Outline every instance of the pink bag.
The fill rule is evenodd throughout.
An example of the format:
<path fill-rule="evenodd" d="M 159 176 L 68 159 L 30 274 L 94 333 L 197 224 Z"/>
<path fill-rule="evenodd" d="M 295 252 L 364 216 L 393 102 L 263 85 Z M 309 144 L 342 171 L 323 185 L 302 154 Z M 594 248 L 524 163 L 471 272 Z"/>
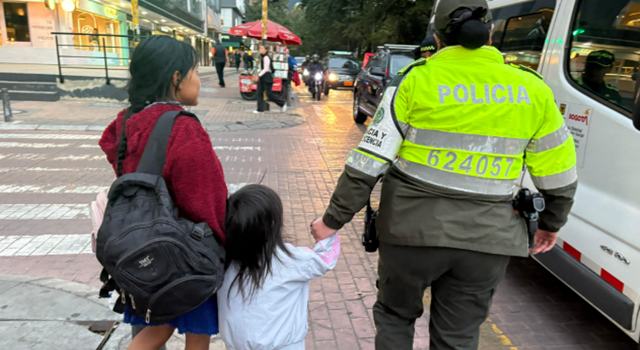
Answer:
<path fill-rule="evenodd" d="M 108 190 L 103 190 L 97 194 L 96 200 L 91 202 L 90 207 L 90 215 L 92 223 L 91 240 L 92 250 L 95 254 L 96 250 L 96 243 L 98 232 L 103 220 L 105 210 L 107 205 L 108 199 Z"/>

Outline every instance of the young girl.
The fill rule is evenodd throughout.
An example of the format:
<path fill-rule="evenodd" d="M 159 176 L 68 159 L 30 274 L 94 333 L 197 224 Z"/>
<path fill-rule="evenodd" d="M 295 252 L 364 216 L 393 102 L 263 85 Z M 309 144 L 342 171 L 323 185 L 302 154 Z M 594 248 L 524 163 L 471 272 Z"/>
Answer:
<path fill-rule="evenodd" d="M 99 143 L 114 169 L 118 172 L 118 153 L 125 151 L 121 169 L 123 174 L 135 171 L 147 141 L 159 117 L 167 111 L 180 110 L 185 106 L 197 105 L 200 85 L 197 69 L 197 54 L 191 46 L 167 36 L 152 36 L 141 43 L 134 51 L 130 66 L 129 98 L 130 107 L 120 113 L 104 132 Z M 221 165 L 213 149 L 208 134 L 200 123 L 192 117 L 181 116 L 176 119 L 169 141 L 163 175 L 175 204 L 179 208 L 180 215 L 195 222 L 206 222 L 220 240 L 224 240 L 224 222 L 227 192 Z M 216 300 L 214 296 L 195 309 L 165 324 L 147 324 L 142 317 L 134 315 L 128 307 L 125 312 L 124 321 L 134 326 L 134 338 L 129 349 L 158 349 L 168 340 L 176 328 L 181 333 L 186 333 L 186 349 L 208 349 L 210 336 L 218 332 Z M 124 125 L 126 149 L 119 148 Z"/>
<path fill-rule="evenodd" d="M 310 280 L 323 275 L 335 266 L 340 250 L 339 237 L 335 235 L 316 243 L 313 249 L 293 246 L 283 242 L 282 234 L 283 220 L 283 209 L 279 196 L 272 190 L 262 185 L 250 185 L 241 189 L 229 198 L 226 224 L 227 242 L 227 269 L 222 287 L 218 292 L 220 331 L 228 350 L 274 349 L 303 350 L 305 336 L 307 332 L 307 309 Z"/>

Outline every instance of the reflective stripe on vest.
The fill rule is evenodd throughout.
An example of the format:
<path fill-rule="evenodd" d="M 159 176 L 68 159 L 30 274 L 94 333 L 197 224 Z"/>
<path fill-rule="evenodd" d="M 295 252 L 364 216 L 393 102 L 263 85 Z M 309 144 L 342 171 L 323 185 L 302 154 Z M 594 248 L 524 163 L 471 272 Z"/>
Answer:
<path fill-rule="evenodd" d="M 534 139 L 531 143 L 527 148 L 527 152 L 533 153 L 537 153 L 552 149 L 562 145 L 564 143 L 571 137 L 571 134 L 567 127 L 563 124 L 561 128 L 539 139 Z"/>
<path fill-rule="evenodd" d="M 557 174 L 545 176 L 538 176 L 530 175 L 537 189 L 552 189 L 561 188 L 569 185 L 577 181 L 577 171 L 575 166 L 570 169 L 566 171 Z"/>
<path fill-rule="evenodd" d="M 429 184 L 469 193 L 502 196 L 512 196 L 518 179 L 503 180 L 475 177 L 454 173 L 444 171 L 427 166 L 419 164 L 400 158 L 395 163 L 396 168 L 407 175 Z"/>
<path fill-rule="evenodd" d="M 502 137 L 478 135 L 455 133 L 424 129 L 410 128 L 407 133 L 406 139 L 410 142 L 432 148 L 465 150 L 472 152 L 515 155 L 521 155 L 530 142 L 528 139 L 506 138 Z"/>
<path fill-rule="evenodd" d="M 346 164 L 347 165 L 368 175 L 374 177 L 378 177 L 385 173 L 389 166 L 388 162 L 380 158 L 374 156 L 366 152 L 356 149 L 349 152 L 347 159 Z"/>

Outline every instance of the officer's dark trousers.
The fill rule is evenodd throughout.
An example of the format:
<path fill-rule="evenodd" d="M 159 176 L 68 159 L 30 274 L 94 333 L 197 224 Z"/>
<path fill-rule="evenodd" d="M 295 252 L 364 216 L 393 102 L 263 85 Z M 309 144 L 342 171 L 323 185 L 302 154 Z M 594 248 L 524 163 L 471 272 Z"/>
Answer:
<path fill-rule="evenodd" d="M 423 295 L 427 287 L 431 287 L 430 324 L 430 350 L 452 349 L 459 350 L 474 350 L 478 348 L 479 327 L 486 318 L 495 288 L 504 276 L 510 257 L 456 249 L 432 247 L 413 247 L 392 245 L 381 243 L 379 250 L 378 285 L 378 299 L 373 308 L 374 319 L 377 330 L 375 342 L 377 350 L 412 350 L 415 320 L 423 314 Z"/>

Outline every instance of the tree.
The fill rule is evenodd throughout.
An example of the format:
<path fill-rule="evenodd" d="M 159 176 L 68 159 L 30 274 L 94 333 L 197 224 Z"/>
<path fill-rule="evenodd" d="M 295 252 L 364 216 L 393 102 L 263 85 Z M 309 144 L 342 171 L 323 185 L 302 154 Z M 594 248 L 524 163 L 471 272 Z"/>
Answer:
<path fill-rule="evenodd" d="M 386 43 L 405 44 L 419 44 L 425 36 L 434 0 L 302 0 L 301 5 L 289 10 L 286 1 L 281 0 L 276 2 L 270 2 L 269 13 L 269 18 L 287 27 L 300 36 L 303 42 L 303 46 L 293 51 L 300 54 L 325 53 L 330 50 L 344 50 L 353 51 L 359 54 L 366 51 L 372 51 L 378 46 Z M 247 5 L 247 21 L 257 20 L 261 18 L 261 2 L 254 5 Z"/>

